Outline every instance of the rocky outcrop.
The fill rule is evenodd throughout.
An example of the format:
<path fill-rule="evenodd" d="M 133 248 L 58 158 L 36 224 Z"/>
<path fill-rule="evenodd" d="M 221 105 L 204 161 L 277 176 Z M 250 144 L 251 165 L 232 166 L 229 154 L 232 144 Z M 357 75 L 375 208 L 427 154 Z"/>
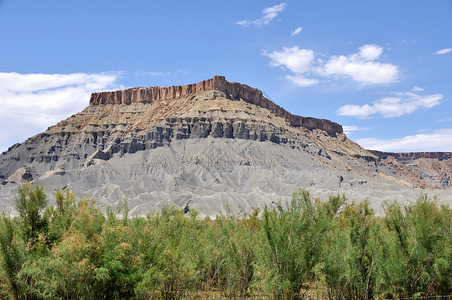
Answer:
<path fill-rule="evenodd" d="M 157 101 L 166 102 L 183 98 L 187 98 L 212 90 L 217 90 L 222 92 L 227 95 L 230 99 L 240 99 L 246 102 L 269 110 L 276 115 L 285 119 L 291 126 L 298 127 L 304 127 L 311 130 L 316 129 L 324 130 L 332 135 L 343 132 L 342 126 L 329 120 L 298 116 L 290 113 L 263 96 L 263 93 L 259 90 L 246 85 L 234 82 L 228 82 L 224 76 L 215 76 L 214 78 L 199 82 L 199 83 L 180 86 L 162 87 L 140 87 L 108 92 L 92 93 L 90 100 L 90 106 L 113 104 L 119 104 L 152 103 Z"/>
<path fill-rule="evenodd" d="M 384 159 L 390 156 L 402 161 L 405 160 L 413 160 L 421 158 L 427 158 L 441 160 L 447 159 L 451 159 L 452 157 L 452 152 L 415 152 L 399 153 L 385 152 L 373 150 L 369 150 L 371 153 L 383 159 Z"/>
<path fill-rule="evenodd" d="M 24 167 L 20 167 L 22 168 L 17 169 L 14 173 L 9 176 L 7 180 L 2 182 L 2 184 L 13 183 L 20 183 L 25 181 L 29 181 L 33 180 L 33 177 L 29 169 Z"/>
<path fill-rule="evenodd" d="M 421 152 L 393 153 L 370 150 L 371 153 L 379 157 L 382 161 L 384 163 L 390 166 L 394 170 L 396 174 L 420 187 L 437 188 L 448 188 L 452 186 L 452 182 L 450 179 L 452 175 L 452 152 Z"/>
<path fill-rule="evenodd" d="M 29 174 L 37 177 L 48 171 L 62 167 L 66 168 L 65 161 L 85 161 L 83 165 L 89 165 L 94 159 L 108 161 L 114 154 L 118 153 L 122 155 L 135 153 L 141 151 L 155 149 L 159 147 L 168 146 L 173 142 L 183 140 L 205 138 L 217 138 L 258 141 L 263 142 L 267 141 L 277 144 L 286 144 L 291 147 L 300 149 L 307 148 L 306 144 L 299 140 L 296 135 L 285 128 L 253 119 L 249 120 L 228 118 L 215 118 L 216 111 L 198 112 L 196 116 L 170 117 L 161 120 L 158 125 L 149 130 L 137 132 L 130 131 L 126 128 L 115 128 L 120 126 L 96 125 L 92 124 L 84 128 L 82 132 L 64 132 L 42 133 L 27 140 L 26 145 L 21 145 L 9 151 L 7 156 L 0 157 L 0 173 L 3 177 L 8 176 L 23 164 L 41 165 L 43 169 Z M 4 182 L 19 182 L 18 175 Z M 45 139 L 48 147 L 44 152 L 41 143 Z M 20 176 L 25 175 L 24 171 L 20 171 Z"/>

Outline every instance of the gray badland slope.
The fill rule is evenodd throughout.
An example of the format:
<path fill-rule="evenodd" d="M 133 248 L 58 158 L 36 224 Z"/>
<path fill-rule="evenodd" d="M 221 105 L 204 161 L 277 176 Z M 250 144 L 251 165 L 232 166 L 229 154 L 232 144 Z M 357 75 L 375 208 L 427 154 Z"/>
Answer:
<path fill-rule="evenodd" d="M 438 196 L 441 202 L 452 203 L 451 189 L 422 189 L 417 187 L 432 187 L 399 171 L 406 166 L 397 161 L 392 164 L 347 139 L 340 125 L 329 121 L 292 115 L 262 96 L 262 92 L 244 85 L 227 82 L 224 77 L 218 77 L 189 86 L 140 88 L 93 94 L 86 109 L 20 144 L 15 145 L 0 155 L 0 211 L 11 211 L 17 184 L 27 179 L 42 185 L 50 192 L 56 189 L 68 188 L 80 196 L 94 197 L 100 204 L 114 205 L 121 199 L 127 199 L 132 213 L 141 215 L 168 205 L 195 208 L 203 214 L 212 216 L 222 211 L 236 213 L 245 212 L 286 199 L 300 187 L 306 187 L 315 195 L 323 198 L 329 195 L 344 194 L 350 199 L 360 201 L 367 198 L 378 211 L 385 200 L 413 201 L 422 193 Z"/>

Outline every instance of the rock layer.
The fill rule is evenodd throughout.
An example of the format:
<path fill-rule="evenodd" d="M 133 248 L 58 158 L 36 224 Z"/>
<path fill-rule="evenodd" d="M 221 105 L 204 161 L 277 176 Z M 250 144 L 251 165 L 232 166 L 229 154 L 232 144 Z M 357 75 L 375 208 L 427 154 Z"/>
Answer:
<path fill-rule="evenodd" d="M 421 158 L 435 159 L 439 160 L 450 159 L 452 158 L 452 152 L 411 152 L 401 153 L 385 152 L 373 150 L 369 150 L 370 152 L 379 157 L 384 159 L 390 156 L 391 156 L 399 160 L 413 160 Z"/>
<path fill-rule="evenodd" d="M 289 122 L 290 126 L 298 127 L 302 126 L 309 129 L 320 129 L 332 134 L 344 132 L 342 126 L 329 120 L 307 117 L 303 117 L 291 114 L 281 107 L 264 97 L 261 91 L 243 84 L 226 81 L 225 76 L 215 76 L 214 78 L 199 82 L 199 83 L 180 86 L 162 87 L 146 87 L 132 88 L 110 92 L 92 93 L 90 100 L 90 106 L 112 104 L 118 104 L 151 103 L 158 101 L 171 101 L 183 98 L 188 98 L 207 91 L 216 90 L 223 92 L 231 99 L 241 99 L 247 102 L 269 110 L 276 115 L 285 119 Z"/>

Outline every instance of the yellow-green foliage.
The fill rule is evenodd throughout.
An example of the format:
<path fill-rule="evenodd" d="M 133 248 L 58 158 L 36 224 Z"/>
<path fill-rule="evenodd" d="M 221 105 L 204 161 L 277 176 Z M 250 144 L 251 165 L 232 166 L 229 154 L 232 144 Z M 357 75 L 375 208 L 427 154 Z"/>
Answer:
<path fill-rule="evenodd" d="M 20 216 L 13 218 L 2 215 L 0 219 L 0 299 L 191 299 L 211 297 L 235 298 L 304 299 L 312 296 L 325 299 L 373 299 L 452 294 L 452 210 L 448 207 L 442 206 L 422 195 L 413 205 L 403 206 L 395 203 L 386 203 L 383 217 L 376 217 L 368 203 L 348 203 L 344 197 L 336 196 L 325 202 L 314 200 L 306 190 L 295 192 L 290 202 L 280 204 L 274 209 L 255 210 L 252 214 L 238 217 L 219 215 L 215 220 L 199 218 L 193 210 L 188 217 L 180 210 L 169 207 L 145 217 L 128 217 L 127 201 L 121 201 L 116 211 L 108 208 L 106 214 L 102 213 L 94 201 L 87 199 L 76 200 L 74 194 L 69 191 L 57 191 L 54 195 L 56 206 L 47 206 L 47 197 L 41 187 L 33 187 L 28 183 L 19 188 L 15 203 Z"/>

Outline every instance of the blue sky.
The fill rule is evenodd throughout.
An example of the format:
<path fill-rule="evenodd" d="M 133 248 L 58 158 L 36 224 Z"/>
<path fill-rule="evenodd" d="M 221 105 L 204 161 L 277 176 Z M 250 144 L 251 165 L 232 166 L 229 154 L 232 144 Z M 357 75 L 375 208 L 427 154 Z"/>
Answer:
<path fill-rule="evenodd" d="M 388 151 L 452 151 L 452 0 L 308 1 L 235 1 L 116 1 L 112 0 L 70 1 L 24 1 L 0 0 L 0 152 L 87 107 L 90 92 L 137 86 L 163 86 L 193 83 L 223 74 L 230 81 L 241 82 L 260 89 L 270 99 L 295 114 L 329 119 L 343 125 L 349 138 L 367 148 Z"/>

